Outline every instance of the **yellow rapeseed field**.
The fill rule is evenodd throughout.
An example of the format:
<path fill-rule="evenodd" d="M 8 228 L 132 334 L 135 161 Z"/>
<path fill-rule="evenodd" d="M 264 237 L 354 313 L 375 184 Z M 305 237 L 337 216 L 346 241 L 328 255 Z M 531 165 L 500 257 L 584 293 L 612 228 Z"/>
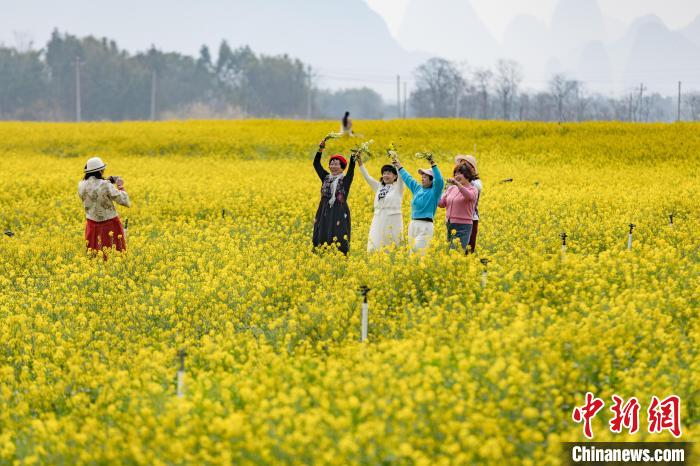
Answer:
<path fill-rule="evenodd" d="M 369 255 L 365 251 L 374 195 L 357 172 L 349 198 L 353 227 L 350 255 L 311 253 L 312 224 L 321 185 L 311 165 L 316 145 L 338 123 L 277 121 L 59 124 L 0 124 L 0 230 L 15 233 L 0 236 L 0 464 L 416 464 L 560 464 L 563 441 L 584 441 L 582 425 L 572 422 L 572 409 L 583 404 L 587 390 L 607 402 L 592 422 L 596 441 L 670 440 L 670 433 L 648 434 L 646 412 L 651 397 L 681 396 L 683 440 L 696 441 L 700 432 L 700 235 L 700 125 L 554 124 L 413 120 L 355 124 L 378 150 L 395 141 L 406 167 L 415 175 L 420 163 L 411 154 L 431 150 L 443 172 L 451 172 L 455 154 L 472 152 L 475 144 L 484 191 L 479 206 L 481 218 L 476 256 L 446 250 L 444 211 L 438 211 L 432 251 L 421 259 L 403 249 Z M 84 214 L 76 189 L 86 160 L 96 154 L 108 162 L 107 175 L 121 175 L 134 206 L 118 209 L 122 220 L 129 219 L 128 252 L 103 261 L 88 258 L 83 244 Z M 640 433 L 614 435 L 608 427 L 612 394 L 641 400 Z M 369 342 L 360 343 L 361 285 L 369 285 Z M 179 350 L 186 351 L 185 396 L 175 395 Z M 342 139 L 329 142 L 328 155 L 361 141 Z M 375 177 L 385 160 L 377 156 L 366 164 Z M 568 251 L 562 257 L 559 233 L 568 233 Z M 405 193 L 403 217 L 408 224 L 411 195 Z M 629 223 L 635 224 L 632 251 L 627 250 Z M 484 258 L 489 260 L 483 288 Z"/>

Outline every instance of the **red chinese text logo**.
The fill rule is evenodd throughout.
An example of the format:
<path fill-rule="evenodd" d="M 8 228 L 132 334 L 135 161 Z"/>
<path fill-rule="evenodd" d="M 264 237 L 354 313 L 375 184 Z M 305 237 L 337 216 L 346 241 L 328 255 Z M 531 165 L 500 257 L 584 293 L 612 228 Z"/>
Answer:
<path fill-rule="evenodd" d="M 667 430 L 678 439 L 681 435 L 680 416 L 680 397 L 673 395 L 661 401 L 655 396 L 652 397 L 651 405 L 648 410 L 648 420 L 649 424 L 648 433 L 660 433 L 664 430 Z"/>
<path fill-rule="evenodd" d="M 591 440 L 593 437 L 591 421 L 599 411 L 603 408 L 604 404 L 603 400 L 595 397 L 592 393 L 587 392 L 586 397 L 586 403 L 583 407 L 575 407 L 572 415 L 573 419 L 576 423 L 584 422 L 584 435 Z"/>
<path fill-rule="evenodd" d="M 677 438 L 681 437 L 681 423 L 680 419 L 681 403 L 680 397 L 672 395 L 662 400 L 655 396 L 652 397 L 648 410 L 648 432 L 652 434 L 662 433 L 665 429 Z M 608 424 L 612 433 L 621 433 L 625 428 L 631 434 L 638 433 L 640 424 L 639 415 L 641 408 L 638 398 L 632 397 L 626 401 L 617 395 L 612 395 L 613 404 L 610 409 L 614 415 Z M 587 392 L 584 406 L 575 407 L 572 414 L 573 420 L 577 423 L 583 422 L 583 433 L 589 439 L 593 439 L 592 420 L 603 408 L 605 404 L 603 400 L 594 396 L 591 392 Z"/>

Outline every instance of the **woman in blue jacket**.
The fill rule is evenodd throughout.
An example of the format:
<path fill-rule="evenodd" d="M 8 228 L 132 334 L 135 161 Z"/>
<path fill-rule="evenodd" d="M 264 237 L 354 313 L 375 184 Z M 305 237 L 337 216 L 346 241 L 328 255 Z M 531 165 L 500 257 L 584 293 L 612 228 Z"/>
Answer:
<path fill-rule="evenodd" d="M 411 220 L 408 231 L 409 242 L 414 251 L 423 251 L 430 243 L 434 235 L 434 218 L 444 186 L 444 180 L 436 163 L 431 159 L 431 168 L 417 170 L 421 176 L 421 183 L 419 183 L 405 170 L 397 159 L 394 164 L 407 187 L 412 192 L 411 213 Z"/>

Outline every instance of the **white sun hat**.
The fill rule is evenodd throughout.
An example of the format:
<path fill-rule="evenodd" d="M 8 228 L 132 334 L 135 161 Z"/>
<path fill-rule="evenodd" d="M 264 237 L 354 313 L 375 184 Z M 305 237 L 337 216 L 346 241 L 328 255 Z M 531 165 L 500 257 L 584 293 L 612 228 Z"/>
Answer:
<path fill-rule="evenodd" d="M 455 157 L 455 164 L 458 165 L 463 161 L 467 163 L 473 167 L 475 172 L 477 171 L 477 165 L 475 157 L 472 155 L 464 155 L 460 154 Z"/>
<path fill-rule="evenodd" d="M 87 162 L 85 166 L 84 171 L 86 173 L 96 172 L 105 169 L 106 165 L 99 157 L 91 157 Z"/>
<path fill-rule="evenodd" d="M 432 178 L 434 178 L 434 174 L 433 170 L 429 168 L 425 169 L 422 169 L 422 168 L 418 170 L 419 174 L 423 175 L 424 174 L 429 176 Z"/>

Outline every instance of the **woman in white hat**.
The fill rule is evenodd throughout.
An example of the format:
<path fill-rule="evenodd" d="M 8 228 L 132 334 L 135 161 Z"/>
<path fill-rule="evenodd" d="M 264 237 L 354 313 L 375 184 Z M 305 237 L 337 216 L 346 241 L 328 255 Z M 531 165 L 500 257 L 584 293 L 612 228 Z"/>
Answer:
<path fill-rule="evenodd" d="M 479 216 L 478 211 L 478 204 L 480 196 L 482 192 L 483 186 L 478 174 L 476 158 L 472 155 L 460 155 L 455 156 L 455 165 L 469 165 L 472 170 L 474 177 L 470 184 L 477 190 L 477 200 L 474 209 L 472 229 L 469 241 L 469 246 L 472 254 L 475 252 L 476 239 L 478 231 Z"/>
<path fill-rule="evenodd" d="M 100 251 L 104 248 L 110 248 L 114 246 L 116 250 L 122 251 L 126 250 L 124 230 L 116 211 L 114 202 L 129 208 L 131 204 L 128 194 L 124 190 L 124 183 L 121 177 L 112 177 L 104 180 L 103 175 L 106 164 L 98 157 L 93 157 L 88 160 L 84 168 L 85 175 L 78 185 L 78 194 L 84 205 L 86 220 L 85 238 L 88 250 Z"/>

